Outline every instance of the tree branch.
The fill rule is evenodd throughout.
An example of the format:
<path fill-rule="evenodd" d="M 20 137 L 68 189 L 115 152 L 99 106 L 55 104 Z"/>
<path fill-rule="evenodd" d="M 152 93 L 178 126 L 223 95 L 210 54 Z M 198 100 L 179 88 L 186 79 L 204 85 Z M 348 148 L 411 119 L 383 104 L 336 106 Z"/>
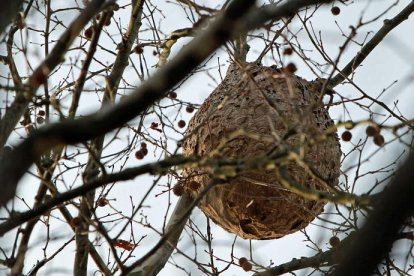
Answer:
<path fill-rule="evenodd" d="M 195 158 L 179 156 L 175 156 L 168 159 L 144 165 L 134 168 L 128 168 L 118 173 L 110 174 L 92 180 L 88 183 L 63 193 L 56 193 L 53 198 L 35 208 L 32 209 L 25 212 L 12 214 L 9 220 L 0 224 L 0 237 L 14 228 L 24 223 L 41 215 L 47 211 L 69 200 L 73 199 L 99 187 L 106 184 L 121 181 L 131 180 L 140 175 L 147 173 L 156 174 L 166 172 L 164 171 L 172 166 L 183 165 L 181 164 L 196 162 Z"/>
<path fill-rule="evenodd" d="M 83 28 L 100 9 L 101 9 L 105 2 L 104 0 L 93 0 L 71 24 L 68 28 L 62 35 L 48 56 L 34 71 L 25 85 L 27 87 L 27 91 L 17 91 L 15 100 L 7 110 L 4 116 L 0 121 L 0 152 L 2 151 L 3 147 L 11 133 L 27 108 L 29 102 L 35 94 L 37 89 L 46 81 L 49 74 L 61 61 L 67 50 Z"/>
<path fill-rule="evenodd" d="M 141 20 L 142 16 L 142 11 L 144 0 L 136 1 L 131 12 L 130 20 L 128 24 L 128 30 L 122 38 L 120 50 L 119 50 L 110 74 L 106 79 L 106 84 L 104 96 L 101 106 L 101 110 L 108 105 L 115 103 L 116 93 L 119 83 L 124 71 L 128 64 L 128 58 L 133 44 L 138 34 L 139 28 L 142 24 Z M 88 231 L 85 231 L 89 226 L 88 222 L 92 215 L 92 208 L 95 196 L 94 189 L 83 196 L 80 205 L 79 213 L 78 217 L 81 217 L 83 227 L 76 228 L 76 251 L 74 265 L 74 276 L 87 275 L 87 268 L 89 249 L 89 238 Z M 83 173 L 83 177 L 84 185 L 99 174 L 99 163 L 101 158 L 105 136 L 102 135 L 92 140 L 90 148 L 90 152 L 88 156 L 88 160 Z M 109 18 L 109 12 L 105 12 L 100 21 L 98 31 L 100 31 L 104 22 Z"/>
<path fill-rule="evenodd" d="M 337 75 L 330 79 L 327 86 L 332 88 L 336 86 L 348 78 L 348 76 L 354 72 L 355 70 L 384 38 L 390 32 L 396 27 L 404 21 L 408 19 L 409 15 L 414 12 L 414 3 L 412 0 L 405 8 L 392 19 L 388 19 L 384 20 L 384 24 L 372 38 L 364 46 L 357 54 Z"/>
<path fill-rule="evenodd" d="M 24 1 L 22 0 L 14 0 L 12 1 L 3 1 L 2 3 L 2 7 L 0 11 L 0 35 L 4 30 L 11 22 L 13 18 L 18 12 Z"/>
<path fill-rule="evenodd" d="M 125 100 L 112 107 L 83 118 L 50 125 L 36 131 L 12 151 L 7 157 L 8 162 L 2 162 L 0 169 L 0 175 L 4 177 L 3 191 L 0 195 L 0 205 L 4 205 L 14 196 L 17 183 L 36 158 L 43 152 L 55 146 L 62 144 L 75 144 L 103 134 L 121 126 L 135 117 L 160 98 L 205 59 L 209 56 L 220 46 L 230 39 L 235 33 L 256 28 L 270 19 L 278 19 L 283 16 L 288 16 L 297 11 L 300 7 L 325 1 L 315 1 L 296 0 L 286 2 L 278 7 L 271 5 L 267 8 L 255 9 L 240 20 L 241 16 L 249 10 L 250 6 L 243 1 L 234 1 L 209 28 L 198 36 L 170 62 L 163 67 L 152 77 L 145 82 Z M 250 21 L 252 25 L 245 25 Z M 249 2 L 252 6 L 253 1 Z"/>
<path fill-rule="evenodd" d="M 414 177 L 413 165 L 414 167 L 414 154 L 412 154 L 408 160 L 399 170 L 396 176 L 392 182 L 380 196 L 378 200 L 374 205 L 373 210 L 368 217 L 364 226 L 355 234 L 354 241 L 345 247 L 339 265 L 332 275 L 336 276 L 359 275 L 371 275 L 378 263 L 384 258 L 391 248 L 394 241 L 400 237 L 399 234 L 407 219 L 414 215 L 414 201 L 412 197 L 414 194 L 414 186 L 411 181 Z"/>
<path fill-rule="evenodd" d="M 133 276 L 156 275 L 163 268 L 170 257 L 172 253 L 175 249 L 179 239 L 187 221 L 187 217 L 183 218 L 183 215 L 191 208 L 193 200 L 192 201 L 191 197 L 185 194 L 186 195 L 181 196 L 171 216 L 165 229 L 165 233 L 171 233 L 167 237 L 163 244 L 147 259 L 138 267 L 138 269 L 127 275 Z"/>

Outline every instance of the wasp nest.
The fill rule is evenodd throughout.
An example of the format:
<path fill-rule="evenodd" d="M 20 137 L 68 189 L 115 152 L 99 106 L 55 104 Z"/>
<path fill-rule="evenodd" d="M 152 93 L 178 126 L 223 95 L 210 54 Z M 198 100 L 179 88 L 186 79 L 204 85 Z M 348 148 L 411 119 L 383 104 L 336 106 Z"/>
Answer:
<path fill-rule="evenodd" d="M 293 182 L 315 190 L 327 191 L 327 185 L 333 186 L 337 183 L 340 165 L 340 148 L 336 133 L 325 131 L 334 125 L 320 99 L 321 82 L 309 82 L 294 75 L 286 75 L 276 68 L 250 63 L 242 65 L 232 64 L 228 70 L 225 78 L 206 100 L 190 122 L 187 131 L 187 137 L 183 143 L 184 155 L 194 155 L 245 161 L 257 160 L 256 164 L 279 152 L 304 152 L 303 159 L 306 166 L 293 162 L 287 162 L 287 176 Z M 275 239 L 302 229 L 322 211 L 325 203 L 306 199 L 290 191 L 287 187 L 282 185 L 278 169 L 266 169 L 256 165 L 255 169 L 243 170 L 235 176 L 212 188 L 200 201 L 199 208 L 216 223 L 228 231 L 244 238 L 253 239 Z M 180 185 L 194 197 L 214 178 L 212 172 L 202 168 L 188 168 L 183 171 L 183 180 Z M 324 138 L 318 143 L 306 143 L 315 137 Z"/>

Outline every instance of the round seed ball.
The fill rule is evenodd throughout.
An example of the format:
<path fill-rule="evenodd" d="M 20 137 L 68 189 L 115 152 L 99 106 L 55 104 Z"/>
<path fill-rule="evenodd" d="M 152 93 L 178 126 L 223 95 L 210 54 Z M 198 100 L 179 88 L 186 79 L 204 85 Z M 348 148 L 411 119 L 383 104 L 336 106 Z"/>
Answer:
<path fill-rule="evenodd" d="M 285 48 L 283 51 L 283 55 L 292 55 L 293 51 L 293 49 L 289 47 L 290 48 Z"/>
<path fill-rule="evenodd" d="M 377 127 L 375 126 L 370 126 L 372 125 L 368 126 L 367 126 L 366 130 L 366 134 L 368 137 L 372 137 L 378 134 L 379 132 Z"/>
<path fill-rule="evenodd" d="M 194 107 L 191 105 L 190 105 L 186 107 L 186 112 L 191 113 L 194 111 Z"/>
<path fill-rule="evenodd" d="M 178 127 L 180 128 L 184 128 L 186 126 L 186 122 L 184 120 L 180 120 L 179 122 L 178 120 Z"/>
<path fill-rule="evenodd" d="M 373 139 L 375 144 L 378 146 L 382 147 L 384 145 L 385 141 L 384 137 L 380 134 L 376 134 Z"/>
<path fill-rule="evenodd" d="M 181 196 L 183 195 L 185 191 L 183 186 L 180 184 L 176 184 L 173 188 L 173 190 L 172 188 L 174 194 L 177 196 Z"/>
<path fill-rule="evenodd" d="M 337 246 L 340 242 L 340 239 L 336 236 L 332 236 L 329 240 L 329 244 L 333 247 Z"/>
<path fill-rule="evenodd" d="M 297 70 L 297 68 L 295 64 L 294 63 L 290 63 L 285 67 L 285 71 L 288 73 L 292 74 L 296 72 Z"/>
<path fill-rule="evenodd" d="M 88 27 L 84 32 L 84 35 L 86 39 L 90 40 L 92 38 L 94 31 L 94 30 L 93 26 Z"/>
<path fill-rule="evenodd" d="M 331 8 L 331 13 L 336 16 L 337 15 L 339 15 L 341 10 L 340 9 L 339 7 L 335 6 Z"/>
<path fill-rule="evenodd" d="M 135 155 L 136 159 L 141 160 L 145 157 L 145 154 L 141 151 L 143 150 L 139 150 L 135 152 Z"/>
<path fill-rule="evenodd" d="M 134 47 L 133 50 L 136 54 L 142 54 L 144 51 L 143 47 L 139 45 L 138 45 Z"/>
<path fill-rule="evenodd" d="M 352 133 L 349 131 L 344 131 L 341 136 L 341 139 L 346 142 L 350 141 L 352 138 Z"/>
<path fill-rule="evenodd" d="M 108 200 L 104 197 L 100 197 L 97 201 L 97 206 L 102 207 L 106 206 L 108 204 Z"/>

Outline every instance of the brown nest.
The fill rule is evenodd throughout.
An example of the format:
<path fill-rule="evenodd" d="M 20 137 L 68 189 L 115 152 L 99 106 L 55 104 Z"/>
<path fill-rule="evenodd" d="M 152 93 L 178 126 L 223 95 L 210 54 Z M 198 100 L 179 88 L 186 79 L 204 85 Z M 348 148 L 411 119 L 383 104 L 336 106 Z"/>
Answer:
<path fill-rule="evenodd" d="M 326 130 L 334 124 L 320 100 L 321 82 L 309 82 L 294 75 L 287 75 L 278 69 L 251 63 L 241 65 L 231 64 L 225 78 L 206 100 L 190 122 L 187 131 L 187 136 L 183 144 L 184 155 L 209 156 L 233 160 L 257 160 L 257 164 L 272 154 L 304 151 L 304 162 L 308 165 L 307 169 L 294 162 L 288 162 L 287 173 L 290 179 L 296 183 L 315 190 L 327 191 L 326 185 L 336 185 L 339 174 L 341 151 L 336 133 L 326 134 Z M 323 211 L 324 202 L 309 200 L 292 192 L 281 184 L 280 177 L 277 169 L 268 170 L 258 168 L 243 171 L 214 187 L 200 200 L 199 207 L 206 215 L 223 228 L 241 237 L 251 239 L 275 239 L 302 229 Z M 180 185 L 194 197 L 213 179 L 213 175 L 203 168 L 186 168 L 183 172 L 183 180 Z M 315 137 L 324 138 L 322 142 L 309 145 L 308 141 Z"/>

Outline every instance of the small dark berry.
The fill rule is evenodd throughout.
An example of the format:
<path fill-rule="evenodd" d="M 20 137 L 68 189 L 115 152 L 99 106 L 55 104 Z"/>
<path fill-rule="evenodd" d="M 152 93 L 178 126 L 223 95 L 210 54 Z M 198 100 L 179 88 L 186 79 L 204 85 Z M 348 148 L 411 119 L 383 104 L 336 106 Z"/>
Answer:
<path fill-rule="evenodd" d="M 378 146 L 382 147 L 384 145 L 385 141 L 384 137 L 382 135 L 378 134 L 376 135 L 375 135 L 373 139 L 375 144 Z"/>
<path fill-rule="evenodd" d="M 189 113 L 192 113 L 194 111 L 194 107 L 191 105 L 190 105 L 186 107 L 186 111 Z"/>
<path fill-rule="evenodd" d="M 141 148 L 140 150 L 145 157 L 148 153 L 148 149 L 146 148 Z"/>
<path fill-rule="evenodd" d="M 247 259 L 243 257 L 244 258 L 240 258 L 239 261 L 240 266 L 242 267 L 244 271 L 250 271 L 252 269 L 252 265 Z"/>
<path fill-rule="evenodd" d="M 333 247 L 337 246 L 340 242 L 340 239 L 336 236 L 332 236 L 329 240 L 329 244 Z"/>
<path fill-rule="evenodd" d="M 352 133 L 349 131 L 344 131 L 341 136 L 342 140 L 348 142 L 346 141 L 350 141 L 352 137 Z"/>
<path fill-rule="evenodd" d="M 177 93 L 173 91 L 171 92 L 169 92 L 168 95 L 170 98 L 175 99 L 177 98 Z"/>
<path fill-rule="evenodd" d="M 97 206 L 102 207 L 106 206 L 108 204 L 108 200 L 104 197 L 100 197 L 97 201 Z"/>
<path fill-rule="evenodd" d="M 291 48 L 285 48 L 283 51 L 283 55 L 292 55 L 293 53 L 293 49 Z"/>
<path fill-rule="evenodd" d="M 157 56 L 158 54 L 158 53 L 155 49 L 153 52 L 153 56 Z"/>
<path fill-rule="evenodd" d="M 36 122 L 39 124 L 43 124 L 45 120 L 43 117 L 39 116 L 37 117 L 36 118 Z"/>
<path fill-rule="evenodd" d="M 173 190 L 172 188 L 174 194 L 177 196 L 181 196 L 183 195 L 185 191 L 183 186 L 180 184 L 176 184 L 173 188 Z"/>
<path fill-rule="evenodd" d="M 331 13 L 336 16 L 337 15 L 341 14 L 340 13 L 340 8 L 336 6 L 335 6 L 331 8 Z"/>
<path fill-rule="evenodd" d="M 144 51 L 143 47 L 139 45 L 138 45 L 134 47 L 133 51 L 137 54 L 142 54 Z"/>
<path fill-rule="evenodd" d="M 143 152 L 140 150 L 139 150 L 135 152 L 135 156 L 138 160 L 142 160 L 145 156 Z"/>
<path fill-rule="evenodd" d="M 38 116 L 45 116 L 46 112 L 43 110 L 39 110 L 38 112 Z"/>
<path fill-rule="evenodd" d="M 247 272 L 252 270 L 252 264 L 249 262 L 246 263 L 242 265 L 243 270 Z"/>
<path fill-rule="evenodd" d="M 141 148 L 147 148 L 147 144 L 144 142 L 141 143 Z"/>
<path fill-rule="evenodd" d="M 75 217 L 70 221 L 70 225 L 74 228 L 76 228 L 80 226 L 82 221 L 80 217 Z"/>
<path fill-rule="evenodd" d="M 90 40 L 92 38 L 94 31 L 94 30 L 93 26 L 88 27 L 84 32 L 84 35 L 86 39 Z"/>
<path fill-rule="evenodd" d="M 186 122 L 184 120 L 180 120 L 178 123 L 178 127 L 180 128 L 184 128 L 186 126 Z"/>
<path fill-rule="evenodd" d="M 152 122 L 150 127 L 153 128 L 157 128 L 158 127 L 158 123 L 154 122 Z"/>
<path fill-rule="evenodd" d="M 377 127 L 375 126 L 368 126 L 366 129 L 366 134 L 368 137 L 372 137 L 378 134 L 379 132 Z"/>
<path fill-rule="evenodd" d="M 290 63 L 284 68 L 285 72 L 292 74 L 296 72 L 297 70 L 297 68 L 295 64 L 294 63 Z"/>
<path fill-rule="evenodd" d="M 249 261 L 244 257 L 243 257 L 239 259 L 239 265 L 241 265 L 241 266 L 245 263 Z"/>

